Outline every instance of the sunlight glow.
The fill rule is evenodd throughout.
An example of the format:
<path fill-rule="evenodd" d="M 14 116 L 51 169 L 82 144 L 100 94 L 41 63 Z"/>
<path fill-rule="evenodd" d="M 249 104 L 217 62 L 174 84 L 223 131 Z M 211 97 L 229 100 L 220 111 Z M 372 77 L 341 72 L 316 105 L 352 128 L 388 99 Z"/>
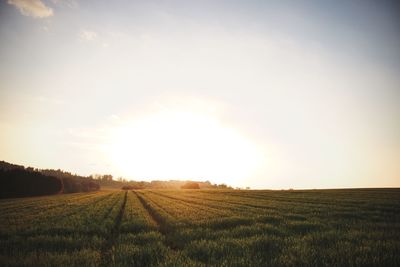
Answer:
<path fill-rule="evenodd" d="M 125 176 L 137 179 L 195 179 L 204 180 L 209 179 L 214 182 L 236 184 L 239 180 L 247 178 L 255 169 L 260 161 L 260 154 L 252 143 L 232 129 L 224 127 L 216 120 L 210 117 L 188 112 L 173 112 L 167 111 L 132 122 L 115 129 L 113 136 L 113 143 L 110 150 L 113 163 Z"/>

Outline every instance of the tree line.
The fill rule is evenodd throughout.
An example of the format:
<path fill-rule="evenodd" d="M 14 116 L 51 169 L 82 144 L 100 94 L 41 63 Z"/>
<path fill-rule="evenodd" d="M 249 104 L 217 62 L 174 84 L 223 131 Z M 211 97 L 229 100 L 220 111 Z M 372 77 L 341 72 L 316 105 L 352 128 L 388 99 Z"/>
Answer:
<path fill-rule="evenodd" d="M 86 192 L 100 190 L 101 187 L 130 190 L 139 189 L 231 189 L 233 188 L 225 184 L 213 184 L 209 181 L 189 181 L 173 180 L 165 181 L 161 180 L 145 181 L 128 181 L 121 177 L 116 179 L 110 174 L 96 174 L 88 176 L 82 176 L 58 169 L 41 169 L 14 164 L 3 161 L 0 161 L 0 198 L 24 197 L 67 193 Z"/>
<path fill-rule="evenodd" d="M 44 169 L 40 169 L 13 164 L 4 161 L 0 161 L 0 198 L 25 197 L 57 194 L 66 193 L 86 192 L 100 190 L 100 184 L 92 178 L 81 176 L 60 170 Z"/>

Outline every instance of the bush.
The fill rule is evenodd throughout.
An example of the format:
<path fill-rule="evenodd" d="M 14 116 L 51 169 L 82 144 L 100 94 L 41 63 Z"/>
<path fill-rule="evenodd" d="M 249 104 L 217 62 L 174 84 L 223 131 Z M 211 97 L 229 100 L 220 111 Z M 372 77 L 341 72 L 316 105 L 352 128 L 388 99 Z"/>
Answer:
<path fill-rule="evenodd" d="M 189 182 L 185 183 L 185 184 L 181 186 L 181 189 L 200 189 L 200 187 L 198 183 L 194 182 Z"/>

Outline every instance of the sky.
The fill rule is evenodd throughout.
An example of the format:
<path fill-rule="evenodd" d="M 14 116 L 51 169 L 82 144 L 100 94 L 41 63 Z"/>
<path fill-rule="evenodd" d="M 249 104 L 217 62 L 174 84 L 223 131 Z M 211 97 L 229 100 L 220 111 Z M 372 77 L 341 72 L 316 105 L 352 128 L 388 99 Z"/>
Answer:
<path fill-rule="evenodd" d="M 193 1 L 19 0 L 1 0 L 0 6 L 0 160 L 41 168 L 62 169 L 83 175 L 106 173 L 134 180 L 175 179 L 207 180 L 239 187 L 282 189 L 297 188 L 400 187 L 400 5 L 394 1 L 265 1 L 245 0 Z"/>

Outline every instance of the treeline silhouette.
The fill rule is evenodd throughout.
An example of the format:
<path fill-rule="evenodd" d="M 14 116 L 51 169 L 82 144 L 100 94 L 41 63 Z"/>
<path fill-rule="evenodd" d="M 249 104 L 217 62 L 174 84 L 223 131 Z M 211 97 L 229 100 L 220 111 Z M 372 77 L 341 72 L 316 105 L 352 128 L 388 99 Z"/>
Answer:
<path fill-rule="evenodd" d="M 23 169 L 10 169 L 6 170 L 0 170 L 0 198 L 25 197 L 34 196 L 49 195 L 54 194 L 61 193 L 63 188 L 63 184 L 61 180 L 55 177 L 51 176 L 47 176 L 40 173 L 41 172 L 30 171 Z"/>
<path fill-rule="evenodd" d="M 128 181 L 120 177 L 120 178 L 115 179 L 110 175 L 92 175 L 91 177 L 97 181 L 103 187 L 128 190 L 145 189 L 208 189 L 234 189 L 226 184 L 213 184 L 209 181 L 192 181 L 188 180 L 184 181 L 180 180 L 170 180 L 164 181 L 164 180 L 142 181 Z"/>
<path fill-rule="evenodd" d="M 45 169 L 45 170 L 29 167 L 25 167 L 21 165 L 12 164 L 4 161 L 0 161 L 0 198 L 22 197 L 46 195 L 65 193 L 70 193 L 96 191 L 100 189 L 100 184 L 91 177 L 87 177 L 81 176 L 60 170 Z"/>
<path fill-rule="evenodd" d="M 159 180 L 154 180 L 149 182 L 145 181 L 127 181 L 121 177 L 116 179 L 110 174 L 101 175 L 96 174 L 85 177 L 58 169 L 41 169 L 23 166 L 10 163 L 4 161 L 0 161 L 0 198 L 4 198 L 34 196 L 67 193 L 86 192 L 100 190 L 101 187 L 130 190 L 141 189 L 234 189 L 226 184 L 213 184 L 209 181 L 171 180 L 167 181 Z"/>
<path fill-rule="evenodd" d="M 100 190 L 100 184 L 91 177 L 92 176 L 86 177 L 77 175 L 69 172 L 63 171 L 59 169 L 58 170 L 48 169 L 40 170 L 40 172 L 46 175 L 56 177 L 62 180 L 63 184 L 63 193 L 87 192 Z"/>

